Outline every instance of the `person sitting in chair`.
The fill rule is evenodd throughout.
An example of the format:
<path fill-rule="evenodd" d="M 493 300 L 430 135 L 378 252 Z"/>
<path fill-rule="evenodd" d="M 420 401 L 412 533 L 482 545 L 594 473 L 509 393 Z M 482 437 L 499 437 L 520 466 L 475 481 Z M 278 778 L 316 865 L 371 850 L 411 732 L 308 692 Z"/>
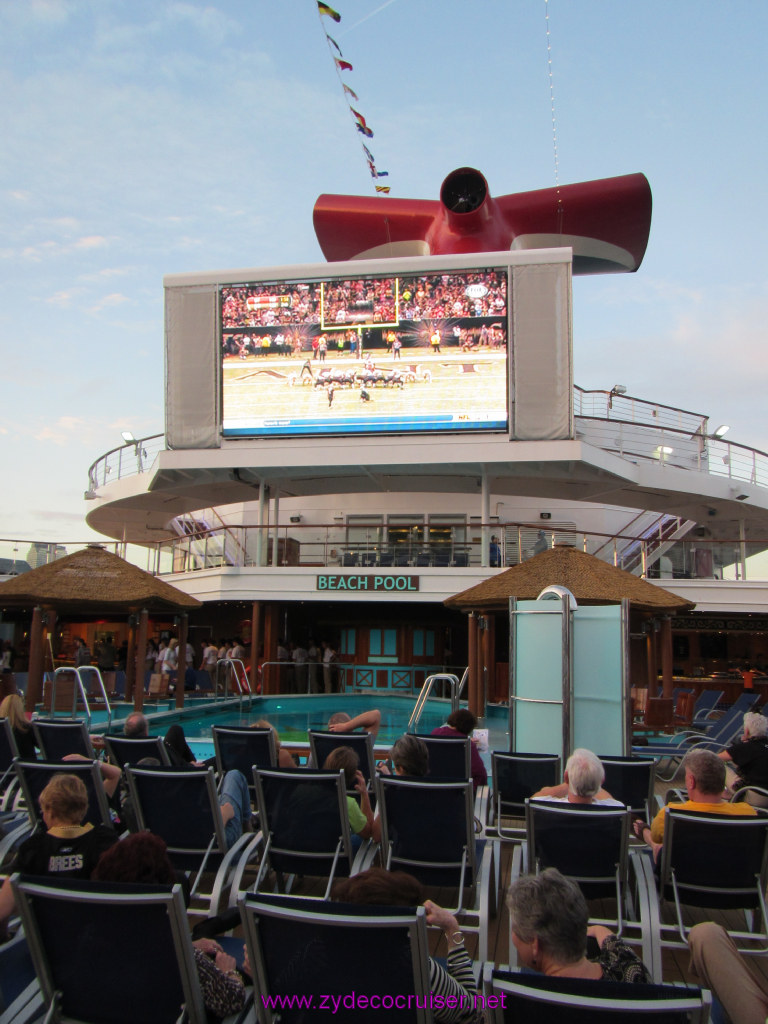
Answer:
<path fill-rule="evenodd" d="M 536 875 L 521 876 L 510 886 L 507 899 L 511 925 L 511 936 L 520 966 L 550 976 L 638 983 L 651 983 L 651 977 L 644 964 L 624 941 L 601 925 L 588 927 L 589 913 L 585 899 L 579 887 L 554 868 L 549 868 Z"/>
<path fill-rule="evenodd" d="M 429 751 L 424 741 L 415 735 L 406 733 L 397 740 L 390 750 L 388 762 L 378 762 L 376 766 L 377 771 L 387 775 L 394 774 L 400 776 L 422 777 L 427 775 L 429 771 Z M 377 810 L 372 827 L 372 837 L 375 842 L 380 842 L 382 834 L 380 817 Z"/>
<path fill-rule="evenodd" d="M 601 761 L 593 752 L 583 748 L 577 748 L 566 761 L 563 784 L 543 788 L 533 795 L 531 799 L 578 804 L 592 804 L 611 807 L 623 807 L 620 801 L 616 800 L 602 787 L 605 777 L 605 772 Z"/>
<path fill-rule="evenodd" d="M 147 832 L 140 832 L 123 840 L 102 855 L 91 877 L 96 881 L 148 885 L 173 885 L 177 880 L 175 870 L 168 856 L 165 842 L 160 837 Z M 235 958 L 227 954 L 215 940 L 206 938 L 193 941 L 195 965 L 206 1009 L 218 1018 L 237 1013 L 245 1003 L 245 982 L 236 967 Z"/>
<path fill-rule="evenodd" d="M 699 749 L 689 751 L 683 759 L 683 765 L 688 799 L 683 802 L 671 802 L 666 807 L 735 816 L 755 816 L 757 812 L 753 806 L 743 802 L 729 803 L 724 798 L 726 770 L 724 761 L 711 751 Z M 666 806 L 660 810 L 651 824 L 637 820 L 633 824 L 635 835 L 648 843 L 657 862 L 663 842 Z"/>
<path fill-rule="evenodd" d="M 371 837 L 374 818 L 365 779 L 359 768 L 359 757 L 351 747 L 340 746 L 330 752 L 323 765 L 323 769 L 335 771 L 342 770 L 345 776 L 345 783 L 347 791 L 347 811 L 350 825 L 353 854 L 360 848 L 362 840 Z M 357 791 L 360 797 L 360 803 L 348 792 L 353 789 Z"/>
<path fill-rule="evenodd" d="M 768 789 L 768 718 L 757 712 L 746 712 L 743 719 L 744 730 L 740 739 L 730 744 L 727 749 L 719 752 L 717 756 L 726 763 L 726 776 L 728 789 L 733 792 L 746 786 L 755 786 Z M 768 807 L 768 798 L 758 793 L 747 793 L 746 800 L 755 806 Z M 732 764 L 736 770 L 732 770 Z"/>
<path fill-rule="evenodd" d="M 20 844 L 12 870 L 31 875 L 49 875 L 58 878 L 89 878 L 103 852 L 118 842 L 117 832 L 111 827 L 103 825 L 81 824 L 89 804 L 86 786 L 79 777 L 62 773 L 54 776 L 40 793 L 39 802 L 47 831 L 36 831 Z M 0 922 L 5 922 L 14 910 L 15 902 L 9 875 L 0 890 Z"/>
<path fill-rule="evenodd" d="M 477 790 L 478 786 L 487 785 L 488 780 L 487 772 L 476 743 L 472 738 L 472 733 L 477 724 L 477 720 L 474 714 L 467 708 L 458 708 L 450 714 L 444 726 L 433 729 L 431 735 L 435 736 L 458 737 L 470 737 L 470 766 L 474 789 Z"/>
<path fill-rule="evenodd" d="M 427 925 L 440 928 L 445 938 L 448 949 L 445 965 L 429 957 L 429 985 L 432 996 L 441 998 L 442 1004 L 433 998 L 433 1014 L 436 1021 L 454 1024 L 469 1024 L 484 1019 L 474 1003 L 477 989 L 472 962 L 464 947 L 464 937 L 456 919 L 451 913 L 430 900 L 425 900 L 421 883 L 408 873 L 374 867 L 349 878 L 335 881 L 331 897 L 336 901 L 353 904 L 404 906 L 425 906 Z"/>

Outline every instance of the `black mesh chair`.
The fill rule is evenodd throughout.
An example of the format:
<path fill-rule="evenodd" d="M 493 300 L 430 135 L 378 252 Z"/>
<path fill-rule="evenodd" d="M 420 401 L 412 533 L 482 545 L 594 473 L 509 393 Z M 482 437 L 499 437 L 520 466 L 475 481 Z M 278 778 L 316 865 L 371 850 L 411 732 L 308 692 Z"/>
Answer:
<path fill-rule="evenodd" d="M 471 777 L 471 750 L 469 737 L 458 737 L 423 735 L 417 737 L 424 742 L 429 752 L 429 777 L 444 779 L 457 779 L 464 780 Z"/>
<path fill-rule="evenodd" d="M 768 816 L 738 817 L 702 813 L 667 807 L 659 870 L 658 889 L 659 901 L 652 900 L 653 927 L 659 927 L 662 948 L 686 948 L 689 925 L 685 924 L 683 907 L 690 907 L 743 912 L 746 928 L 727 927 L 729 934 L 742 953 L 763 956 L 768 952 L 768 918 L 765 896 L 768 879 Z M 661 922 L 661 911 L 665 901 L 674 905 L 675 923 L 669 924 Z"/>
<path fill-rule="evenodd" d="M 300 994 L 315 1006 L 335 1007 L 332 1018 L 346 1024 L 358 1024 L 361 1020 L 380 1024 L 383 1019 L 421 1024 L 432 1020 L 429 1004 L 429 971 L 424 909 L 353 905 L 290 897 L 247 893 L 240 898 L 240 909 L 258 1003 L 265 1005 L 264 1018 L 265 1023 L 300 1024 L 320 1016 L 295 1003 L 274 1011 L 268 1007 L 272 1000 L 279 1006 L 280 997 Z M 386 1002 L 368 1006 L 348 1006 L 351 987 L 360 993 L 385 995 Z"/>
<path fill-rule="evenodd" d="M 11 881 L 42 994 L 42 1007 L 51 1015 L 45 1019 L 76 1020 L 85 1024 L 169 1024 L 180 1019 L 192 1024 L 208 1024 L 197 972 L 181 887 L 121 885 L 61 880 L 56 883 L 14 875 Z"/>
<path fill-rule="evenodd" d="M 647 864 L 648 858 L 639 854 L 632 862 L 635 869 L 630 880 L 629 833 L 630 812 L 625 808 L 564 803 L 542 800 L 527 800 L 526 809 L 527 839 L 520 858 L 513 856 L 513 878 L 523 872 L 537 872 L 551 866 L 580 886 L 586 900 L 615 900 L 616 914 L 610 918 L 591 918 L 591 923 L 607 925 L 629 941 L 642 945 L 642 958 L 655 980 L 661 978 L 660 968 L 654 974 L 654 960 L 658 932 L 654 931 L 648 907 L 649 902 Z"/>
<path fill-rule="evenodd" d="M 78 719 L 36 719 L 31 722 L 36 743 L 44 760 L 57 761 L 72 753 L 80 754 L 90 759 L 96 758 L 94 752 L 85 722 Z"/>
<path fill-rule="evenodd" d="M 360 769 L 370 789 L 375 773 L 375 767 L 373 737 L 369 732 L 359 732 L 339 733 L 316 730 L 310 730 L 308 734 L 313 765 L 321 768 L 329 754 L 335 749 L 341 746 L 347 746 L 354 750 L 358 755 L 360 763 Z"/>
<path fill-rule="evenodd" d="M 262 844 L 262 860 L 253 891 L 258 891 L 270 870 L 274 871 L 278 892 L 290 893 L 297 875 L 327 878 L 324 898 L 328 900 L 335 876 L 349 876 L 353 869 L 353 855 L 343 772 L 301 769 L 257 769 L 254 774 Z"/>
<path fill-rule="evenodd" d="M 128 765 L 136 765 L 145 758 L 156 758 L 161 765 L 169 766 L 170 762 L 168 751 L 162 737 L 140 737 L 104 736 L 105 749 L 111 762 L 123 769 Z"/>
<path fill-rule="evenodd" d="M 493 751 L 491 755 L 492 777 L 491 798 L 488 803 L 487 830 L 503 839 L 519 840 L 525 837 L 525 805 L 527 799 L 546 786 L 553 786 L 561 782 L 561 757 L 555 754 L 518 752 L 508 753 Z M 521 825 L 512 827 L 503 825 L 503 819 L 520 819 Z"/>
<path fill-rule="evenodd" d="M 654 815 L 655 795 L 656 761 L 638 757 L 610 756 L 601 755 L 600 759 L 605 772 L 604 789 L 626 806 L 635 814 L 650 822 Z"/>
<path fill-rule="evenodd" d="M 12 806 L 17 790 L 17 780 L 13 766 L 14 759 L 19 757 L 18 750 L 10 722 L 6 719 L 0 719 L 0 812 L 4 812 Z"/>
<path fill-rule="evenodd" d="M 277 753 L 273 730 L 267 727 L 254 728 L 227 726 L 212 726 L 212 730 L 217 771 L 220 776 L 232 769 L 239 770 L 248 781 L 255 803 L 255 791 L 253 785 L 253 767 L 277 767 Z"/>
<path fill-rule="evenodd" d="M 75 775 L 81 779 L 85 785 L 88 795 L 88 807 L 83 822 L 95 825 L 100 824 L 111 826 L 112 822 L 107 799 L 99 767 L 97 761 L 31 762 L 24 762 L 17 760 L 14 764 L 29 819 L 33 828 L 43 822 L 39 807 L 39 797 L 43 789 L 54 776 L 62 773 Z"/>
<path fill-rule="evenodd" d="M 149 830 L 165 840 L 171 860 L 176 868 L 195 875 L 190 885 L 191 897 L 203 901 L 206 915 L 213 916 L 223 909 L 224 893 L 229 888 L 229 906 L 234 906 L 246 866 L 258 857 L 259 837 L 246 830 L 228 850 L 224 825 L 212 768 L 137 767 L 129 766 L 126 770 L 129 792 L 139 828 Z M 209 890 L 202 889 L 205 874 L 215 875 Z"/>
<path fill-rule="evenodd" d="M 478 934 L 478 960 L 487 959 L 487 936 L 489 916 L 496 914 L 497 887 L 494 868 L 495 848 L 491 840 L 475 839 L 473 806 L 474 799 L 472 782 L 380 775 L 376 780 L 382 834 L 381 855 L 386 870 L 401 870 L 414 875 L 425 885 L 452 888 L 456 894 L 452 911 L 461 916 L 461 929 Z"/>
<path fill-rule="evenodd" d="M 486 1020 L 491 1024 L 553 1024 L 625 1024 L 627 1019 L 647 1020 L 661 1024 L 704 1024 L 708 1021 L 711 997 L 708 991 L 691 986 L 656 985 L 554 977 L 536 974 L 526 974 L 498 969 L 492 964 L 485 964 L 483 978 L 483 995 L 488 1007 Z"/>

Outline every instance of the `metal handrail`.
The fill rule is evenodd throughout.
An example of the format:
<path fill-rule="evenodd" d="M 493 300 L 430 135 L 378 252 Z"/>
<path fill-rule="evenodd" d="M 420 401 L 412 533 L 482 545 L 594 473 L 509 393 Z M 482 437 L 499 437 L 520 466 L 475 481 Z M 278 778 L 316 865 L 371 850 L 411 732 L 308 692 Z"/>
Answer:
<path fill-rule="evenodd" d="M 435 682 L 440 681 L 445 681 L 449 682 L 451 693 L 451 711 L 456 710 L 459 706 L 459 693 L 460 681 L 456 675 L 448 673 L 437 673 L 429 676 L 425 679 L 407 725 L 406 732 L 415 732 Z M 467 677 L 466 669 L 461 682 Z"/>
<path fill-rule="evenodd" d="M 51 685 L 51 717 L 55 719 L 56 703 L 56 682 L 58 676 L 65 673 L 75 676 L 76 685 L 73 689 L 73 695 L 72 718 L 77 718 L 78 702 L 78 694 L 85 708 L 87 724 L 90 731 L 92 716 L 88 699 L 87 689 L 82 674 L 84 672 L 95 674 L 107 712 L 107 732 L 111 726 L 112 710 L 100 671 L 96 666 L 81 666 L 75 667 L 61 666 L 54 670 Z"/>
<path fill-rule="evenodd" d="M 237 684 L 237 695 L 242 709 L 243 700 L 247 696 L 250 705 L 254 695 L 249 676 L 244 663 L 241 659 L 224 658 L 217 661 L 216 678 L 218 684 L 220 665 L 227 669 L 231 669 L 231 673 L 225 670 L 224 679 L 224 700 L 229 698 L 229 679 L 233 677 Z M 243 690 L 242 685 L 243 678 L 248 692 Z"/>

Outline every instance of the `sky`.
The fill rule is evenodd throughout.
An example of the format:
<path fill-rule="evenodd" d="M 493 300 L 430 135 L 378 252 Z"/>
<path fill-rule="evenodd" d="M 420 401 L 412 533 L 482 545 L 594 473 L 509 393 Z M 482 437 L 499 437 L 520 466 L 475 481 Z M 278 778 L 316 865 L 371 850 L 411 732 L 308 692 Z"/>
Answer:
<path fill-rule="evenodd" d="M 84 521 L 88 466 L 132 432 L 137 437 L 160 433 L 164 425 L 163 274 L 323 261 L 312 227 L 312 206 L 321 192 L 373 195 L 374 187 L 360 143 L 366 142 L 395 197 L 437 199 L 443 178 L 458 166 L 477 167 L 494 196 L 640 171 L 650 180 L 654 206 L 649 248 L 638 273 L 574 279 L 574 382 L 587 389 L 626 385 L 629 394 L 711 416 L 710 425 L 731 424 L 728 439 L 768 451 L 766 338 L 768 225 L 761 181 L 768 155 L 766 68 L 760 43 L 768 37 L 768 4 L 707 0 L 620 2 L 610 0 L 339 0 L 340 24 L 318 18 L 316 0 L 222 0 L 218 3 L 132 0 L 0 0 L 0 409 L 0 539 L 76 542 L 94 537 Z M 366 140 L 357 132 L 325 37 L 328 30 L 354 70 L 342 73 L 375 137 Z"/>

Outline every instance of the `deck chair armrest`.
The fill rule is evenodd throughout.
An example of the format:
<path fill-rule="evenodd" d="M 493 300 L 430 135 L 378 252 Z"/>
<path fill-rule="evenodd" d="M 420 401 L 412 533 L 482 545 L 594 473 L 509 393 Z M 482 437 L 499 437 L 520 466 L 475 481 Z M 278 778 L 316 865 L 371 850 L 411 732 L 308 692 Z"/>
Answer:
<path fill-rule="evenodd" d="M 491 802 L 489 785 L 483 785 L 478 787 L 475 793 L 474 812 L 473 811 L 476 822 L 480 822 L 482 826 L 483 834 L 488 823 L 488 815 Z"/>

